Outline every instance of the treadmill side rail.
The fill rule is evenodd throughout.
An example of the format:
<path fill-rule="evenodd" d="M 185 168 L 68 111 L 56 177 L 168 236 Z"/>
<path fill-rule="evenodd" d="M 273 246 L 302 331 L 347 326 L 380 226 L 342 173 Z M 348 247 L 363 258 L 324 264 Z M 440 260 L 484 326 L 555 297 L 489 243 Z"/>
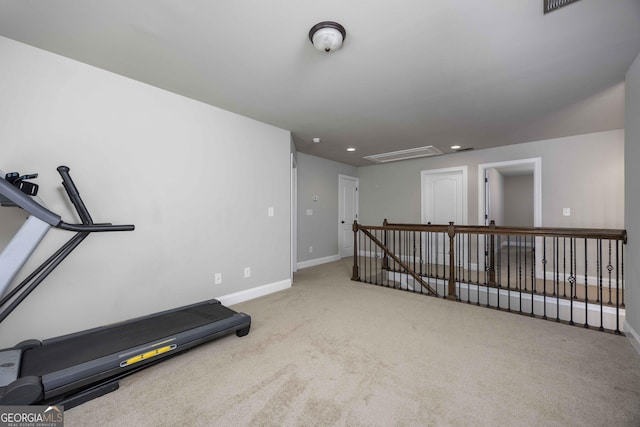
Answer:
<path fill-rule="evenodd" d="M 115 353 L 71 367 L 43 375 L 42 380 L 44 387 L 44 399 L 49 399 L 56 396 L 68 394 L 73 391 L 134 369 L 147 364 L 151 364 L 200 344 L 231 333 L 249 326 L 251 321 L 251 317 L 243 313 L 237 313 L 231 317 L 225 319 L 152 342 L 146 343 L 131 349 L 125 352 Z M 122 362 L 134 357 L 148 352 L 157 346 L 176 345 L 175 350 L 162 353 L 154 357 L 121 367 Z"/>

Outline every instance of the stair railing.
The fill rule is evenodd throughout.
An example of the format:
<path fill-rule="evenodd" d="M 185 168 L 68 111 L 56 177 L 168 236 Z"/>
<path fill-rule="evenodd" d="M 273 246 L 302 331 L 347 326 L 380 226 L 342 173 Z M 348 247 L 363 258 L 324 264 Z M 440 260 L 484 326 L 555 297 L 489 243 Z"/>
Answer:
<path fill-rule="evenodd" d="M 448 224 L 393 224 L 385 220 L 382 226 L 365 226 L 354 222 L 354 261 L 352 275 L 353 280 L 459 301 L 571 324 L 579 324 L 589 329 L 594 323 L 599 331 L 607 330 L 621 335 L 620 324 L 624 314 L 624 245 L 627 239 L 626 230 L 495 226 L 493 222 L 488 226 L 475 226 Z"/>

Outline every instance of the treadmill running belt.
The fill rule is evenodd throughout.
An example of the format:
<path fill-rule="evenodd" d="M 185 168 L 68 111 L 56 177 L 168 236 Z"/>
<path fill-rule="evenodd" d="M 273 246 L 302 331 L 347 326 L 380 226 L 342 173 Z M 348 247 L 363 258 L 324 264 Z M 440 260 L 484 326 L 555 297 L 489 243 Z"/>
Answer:
<path fill-rule="evenodd" d="M 90 334 L 74 334 L 66 338 L 26 351 L 23 355 L 21 376 L 33 375 L 38 376 L 66 368 L 110 354 L 120 352 L 145 343 L 161 339 L 191 329 L 215 322 L 233 316 L 236 312 L 220 304 L 209 303 L 186 308 L 181 310 L 146 318 L 133 322 L 127 322 L 101 328 Z"/>

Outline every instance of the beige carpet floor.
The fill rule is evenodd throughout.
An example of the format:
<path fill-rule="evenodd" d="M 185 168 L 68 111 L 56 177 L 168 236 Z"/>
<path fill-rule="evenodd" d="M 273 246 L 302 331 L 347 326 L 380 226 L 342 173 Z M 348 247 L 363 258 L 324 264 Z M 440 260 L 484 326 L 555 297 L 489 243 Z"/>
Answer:
<path fill-rule="evenodd" d="M 350 281 L 351 265 L 348 259 L 298 271 L 292 288 L 232 307 L 253 316 L 252 332 L 242 339 L 232 335 L 201 346 L 122 380 L 120 390 L 65 412 L 66 426 L 475 426 L 640 426 L 640 359 L 627 338 L 522 316 Z"/>

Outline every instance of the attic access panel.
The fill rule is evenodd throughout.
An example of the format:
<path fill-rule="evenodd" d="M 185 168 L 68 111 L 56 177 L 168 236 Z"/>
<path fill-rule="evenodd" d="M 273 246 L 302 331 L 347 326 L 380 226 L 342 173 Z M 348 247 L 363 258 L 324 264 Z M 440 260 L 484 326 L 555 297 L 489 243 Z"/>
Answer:
<path fill-rule="evenodd" d="M 397 151 L 366 156 L 362 157 L 365 159 L 377 163 L 384 163 L 396 161 L 431 156 L 444 154 L 439 149 L 431 145 L 429 146 L 421 147 L 410 149 Z"/>
<path fill-rule="evenodd" d="M 543 0 L 544 2 L 544 14 L 546 14 L 564 6 L 568 5 L 574 2 L 579 1 L 577 0 Z"/>

